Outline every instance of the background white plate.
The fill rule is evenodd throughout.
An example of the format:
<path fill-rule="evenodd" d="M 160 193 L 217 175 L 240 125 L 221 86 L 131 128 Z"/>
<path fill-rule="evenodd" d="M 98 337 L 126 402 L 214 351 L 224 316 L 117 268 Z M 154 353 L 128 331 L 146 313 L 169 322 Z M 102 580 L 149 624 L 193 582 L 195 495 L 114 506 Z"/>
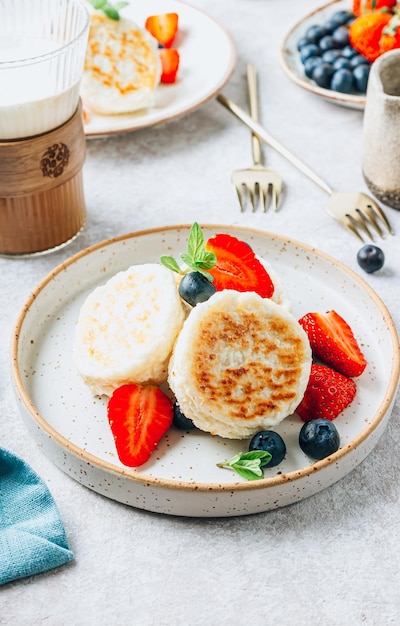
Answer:
<path fill-rule="evenodd" d="M 56 465 L 85 486 L 112 499 L 146 510 L 188 516 L 234 516 L 269 510 L 301 500 L 327 487 L 357 466 L 376 444 L 385 427 L 391 411 L 399 379 L 399 345 L 395 328 L 387 309 L 373 290 L 353 272 L 335 260 L 303 244 L 264 232 L 240 227 L 212 226 L 203 227 L 206 237 L 218 232 L 229 232 L 248 242 L 257 253 L 271 262 L 279 273 L 291 298 L 296 318 L 311 310 L 325 311 L 333 308 L 350 323 L 370 364 L 358 381 L 358 393 L 354 402 L 336 421 L 341 437 L 341 449 L 329 458 L 313 463 L 300 450 L 297 440 L 302 423 L 297 416 L 285 419 L 278 429 L 287 444 L 287 456 L 280 466 L 265 470 L 265 479 L 247 482 L 229 470 L 217 468 L 216 464 L 245 449 L 248 442 L 226 440 L 197 431 L 185 433 L 172 427 L 148 462 L 137 469 L 126 468 L 118 460 L 107 419 L 105 401 L 92 397 L 75 370 L 71 357 L 74 326 L 82 303 L 89 292 L 118 271 L 136 263 L 157 262 L 161 254 L 178 254 L 186 249 L 189 225 L 138 232 L 99 244 L 74 256 L 54 270 L 35 290 L 27 302 L 17 322 L 12 350 L 13 357 L 12 374 L 20 411 L 33 438 Z"/>
<path fill-rule="evenodd" d="M 175 119 L 196 109 L 213 97 L 226 83 L 230 77 L 235 66 L 236 56 L 234 45 L 230 35 L 213 19 L 203 12 L 182 2 L 174 0 L 133 0 L 128 6 L 121 10 L 121 15 L 131 19 L 143 28 L 148 15 L 175 12 L 179 14 L 179 31 L 173 45 L 180 51 L 180 65 L 177 82 L 170 85 L 160 85 L 156 94 L 156 103 L 153 108 L 135 113 L 122 115 L 99 115 L 85 107 L 89 119 L 85 124 L 85 132 L 87 137 L 106 135 L 131 131 L 155 125 Z"/>
<path fill-rule="evenodd" d="M 298 41 L 312 24 L 322 24 L 335 12 L 339 10 L 351 10 L 352 5 L 350 0 L 334 0 L 307 15 L 293 26 L 287 34 L 282 44 L 280 52 L 280 57 L 282 68 L 290 79 L 299 86 L 333 103 L 347 107 L 362 110 L 365 105 L 365 95 L 360 95 L 346 94 L 319 87 L 310 79 L 305 75 L 303 66 L 297 46 Z"/>

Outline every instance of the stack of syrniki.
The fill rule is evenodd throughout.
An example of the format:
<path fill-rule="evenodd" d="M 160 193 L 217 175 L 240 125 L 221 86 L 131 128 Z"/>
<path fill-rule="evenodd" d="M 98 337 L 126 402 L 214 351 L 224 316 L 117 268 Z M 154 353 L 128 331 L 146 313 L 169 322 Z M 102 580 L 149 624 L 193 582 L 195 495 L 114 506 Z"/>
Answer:
<path fill-rule="evenodd" d="M 294 411 L 304 395 L 311 369 L 311 351 L 307 336 L 292 314 L 286 308 L 253 292 L 240 292 L 228 289 L 217 292 L 208 300 L 189 310 L 183 306 L 173 272 L 158 264 L 136 265 L 119 273 L 88 296 L 81 309 L 76 329 L 73 352 L 77 369 L 94 394 L 109 395 L 118 387 L 126 383 L 153 384 L 159 385 L 167 381 L 182 411 L 201 430 L 229 438 L 246 438 L 263 429 L 275 426 Z M 282 288 L 279 298 L 287 304 L 287 298 Z"/>

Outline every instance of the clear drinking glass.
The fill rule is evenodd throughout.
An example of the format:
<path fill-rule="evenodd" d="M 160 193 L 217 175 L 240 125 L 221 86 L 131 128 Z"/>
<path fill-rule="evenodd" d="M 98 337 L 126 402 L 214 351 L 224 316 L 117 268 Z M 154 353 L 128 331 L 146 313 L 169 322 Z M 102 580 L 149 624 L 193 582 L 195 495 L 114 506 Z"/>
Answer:
<path fill-rule="evenodd" d="M 74 113 L 78 106 L 80 81 L 82 75 L 89 30 L 89 13 L 82 0 L 0 0 L 0 141 L 35 136 L 53 129 L 67 121 Z"/>
<path fill-rule="evenodd" d="M 0 254 L 8 256 L 28 256 L 54 250 L 72 241 L 84 226 L 86 215 L 82 175 L 86 147 L 82 112 L 79 95 L 89 32 L 90 17 L 86 4 L 80 0 L 0 0 Z"/>

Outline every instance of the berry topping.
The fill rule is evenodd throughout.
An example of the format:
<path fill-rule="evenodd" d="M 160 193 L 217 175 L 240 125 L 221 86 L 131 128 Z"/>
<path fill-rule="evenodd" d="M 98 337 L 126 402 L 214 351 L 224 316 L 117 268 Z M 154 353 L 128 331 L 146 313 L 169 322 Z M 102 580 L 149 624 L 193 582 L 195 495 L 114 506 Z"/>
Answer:
<path fill-rule="evenodd" d="M 216 291 L 215 285 L 208 280 L 204 275 L 199 272 L 191 272 L 183 276 L 179 284 L 179 294 L 189 305 L 194 306 L 199 303 L 208 300 Z"/>
<path fill-rule="evenodd" d="M 286 454 L 286 446 L 281 436 L 274 431 L 268 430 L 261 431 L 254 435 L 249 444 L 249 451 L 258 450 L 269 452 L 271 455 L 271 459 L 261 463 L 261 466 L 273 467 L 282 462 Z"/>
<path fill-rule="evenodd" d="M 332 421 L 352 402 L 356 394 L 356 384 L 353 379 L 347 377 L 324 365 L 312 364 L 309 381 L 305 393 L 301 402 L 296 411 L 304 422 L 320 418 Z"/>
<path fill-rule="evenodd" d="M 356 45 L 350 34 L 358 29 L 357 20 L 354 14 L 348 11 L 336 11 L 330 18 L 321 25 L 315 24 L 310 26 L 299 40 L 297 46 L 305 75 L 321 88 L 348 94 L 365 93 L 368 79 L 370 62 L 368 54 Z M 364 69 L 357 69 L 359 65 Z M 393 46 L 392 42 L 387 45 Z"/>
<path fill-rule="evenodd" d="M 299 321 L 304 330 L 309 338 L 310 346 L 315 357 L 346 376 L 352 377 L 359 376 L 364 370 L 367 363 L 359 347 L 356 339 L 351 328 L 343 318 L 333 310 L 325 313 L 311 312 L 303 316 Z"/>
<path fill-rule="evenodd" d="M 391 15 L 387 13 L 375 12 L 362 15 L 355 20 L 350 26 L 349 35 L 349 39 L 352 46 L 371 62 L 377 59 L 381 53 L 379 44 L 383 31 L 388 25 L 391 19 Z"/>
<path fill-rule="evenodd" d="M 178 50 L 171 48 L 164 48 L 159 51 L 162 69 L 160 80 L 162 84 L 170 84 L 175 83 L 179 67 L 180 60 L 180 56 Z"/>
<path fill-rule="evenodd" d="M 240 292 L 253 291 L 257 293 L 264 298 L 269 298 L 273 295 L 274 289 L 273 283 L 269 275 L 248 244 L 228 234 L 217 234 L 206 242 L 205 246 L 207 250 L 213 252 L 216 256 L 216 265 L 208 271 L 213 277 L 215 286 L 218 292 L 224 289 L 232 289 Z"/>
<path fill-rule="evenodd" d="M 315 460 L 320 460 L 332 454 L 338 450 L 340 446 L 340 436 L 334 424 L 328 420 L 322 419 L 314 419 L 303 425 L 299 434 L 299 444 L 304 453 Z"/>
<path fill-rule="evenodd" d="M 178 28 L 178 13 L 166 13 L 164 14 L 152 15 L 147 18 L 145 25 L 146 30 L 165 48 L 170 48 L 176 36 Z"/>
<path fill-rule="evenodd" d="M 370 12 L 374 10 L 385 9 L 391 9 L 395 7 L 397 0 L 353 0 L 353 5 L 352 10 L 354 15 L 358 16 L 363 13 Z"/>
<path fill-rule="evenodd" d="M 159 388 L 152 386 L 143 386 L 135 384 L 127 384 L 116 389 L 108 401 L 107 410 L 108 418 L 115 442 L 117 453 L 122 464 L 131 467 L 136 467 L 145 463 L 149 458 L 163 436 L 172 424 L 173 416 L 173 405 L 171 401 Z"/>
<path fill-rule="evenodd" d="M 181 430 L 191 430 L 195 428 L 195 425 L 192 420 L 186 417 L 182 412 L 178 403 L 175 402 L 173 406 L 173 425 Z"/>
<path fill-rule="evenodd" d="M 368 273 L 372 273 L 379 270 L 383 267 L 385 259 L 384 253 L 380 248 L 375 245 L 371 244 L 366 244 L 358 251 L 357 256 L 357 261 L 359 265 L 364 271 Z"/>

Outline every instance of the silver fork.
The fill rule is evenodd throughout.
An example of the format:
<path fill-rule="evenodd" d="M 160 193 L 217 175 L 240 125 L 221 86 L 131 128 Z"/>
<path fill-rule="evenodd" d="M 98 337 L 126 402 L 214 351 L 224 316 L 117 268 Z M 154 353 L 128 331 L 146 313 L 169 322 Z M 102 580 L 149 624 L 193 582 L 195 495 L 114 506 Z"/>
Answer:
<path fill-rule="evenodd" d="M 219 93 L 217 100 L 263 140 L 277 151 L 330 196 L 327 207 L 327 212 L 354 235 L 363 242 L 365 235 L 373 241 L 372 228 L 380 237 L 384 237 L 383 227 L 391 234 L 395 234 L 385 214 L 376 202 L 367 195 L 361 192 L 340 192 L 332 188 L 308 166 L 273 137 L 259 124 L 253 120 L 246 112 L 233 102 Z"/>
<path fill-rule="evenodd" d="M 248 198 L 254 212 L 258 204 L 265 213 L 270 203 L 275 211 L 277 210 L 282 189 L 282 180 L 280 175 L 276 172 L 267 168 L 263 165 L 261 145 L 258 136 L 252 132 L 252 144 L 253 166 L 246 169 L 233 172 L 231 179 L 237 193 L 240 205 L 242 211 L 244 211 L 247 203 Z M 258 92 L 257 77 L 255 69 L 253 65 L 249 65 L 247 69 L 247 76 L 250 110 L 251 118 L 258 123 Z"/>

